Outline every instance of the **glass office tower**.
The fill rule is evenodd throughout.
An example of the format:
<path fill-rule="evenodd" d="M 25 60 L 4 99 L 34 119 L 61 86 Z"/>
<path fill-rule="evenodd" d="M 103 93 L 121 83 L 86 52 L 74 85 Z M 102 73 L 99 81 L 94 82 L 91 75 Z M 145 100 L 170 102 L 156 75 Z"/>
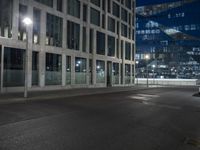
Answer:
<path fill-rule="evenodd" d="M 144 73 L 146 68 L 146 60 L 144 60 L 145 54 L 150 54 L 151 58 L 148 62 L 149 77 L 153 77 L 154 76 L 158 78 L 200 78 L 200 12 L 200 0 L 153 0 L 149 1 L 143 0 L 138 0 L 136 10 L 137 18 L 136 29 L 137 27 L 136 36 L 137 46 L 136 50 L 137 52 L 136 58 L 139 62 L 137 72 L 138 77 L 145 77 Z"/>

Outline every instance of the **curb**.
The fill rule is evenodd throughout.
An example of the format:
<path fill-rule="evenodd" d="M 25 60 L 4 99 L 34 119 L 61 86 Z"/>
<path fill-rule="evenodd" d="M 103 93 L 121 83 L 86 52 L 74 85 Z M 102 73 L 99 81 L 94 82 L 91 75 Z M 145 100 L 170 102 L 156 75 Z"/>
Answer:
<path fill-rule="evenodd" d="M 106 94 L 113 93 L 122 92 L 133 91 L 146 90 L 150 88 L 146 88 L 142 87 L 144 88 L 140 87 L 142 88 L 136 88 L 131 89 L 131 88 L 129 89 L 110 91 L 97 92 L 85 93 L 74 94 L 68 95 L 67 94 L 59 95 L 53 96 L 55 95 L 39 96 L 27 98 L 13 98 L 5 100 L 0 100 L 0 105 L 3 104 L 21 103 L 23 103 L 37 101 L 52 100 L 58 98 L 62 99 L 63 98 L 73 97 L 82 96 L 86 96 L 100 94 Z M 154 87 L 149 87 L 152 88 L 156 88 Z"/>

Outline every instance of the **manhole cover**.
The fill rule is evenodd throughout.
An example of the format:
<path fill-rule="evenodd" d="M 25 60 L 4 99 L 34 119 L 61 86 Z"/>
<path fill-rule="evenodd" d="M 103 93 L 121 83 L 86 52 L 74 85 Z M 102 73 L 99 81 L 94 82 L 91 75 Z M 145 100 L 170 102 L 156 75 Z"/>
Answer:
<path fill-rule="evenodd" d="M 184 143 L 190 145 L 194 146 L 198 148 L 200 148 L 200 139 L 192 138 L 185 138 Z"/>

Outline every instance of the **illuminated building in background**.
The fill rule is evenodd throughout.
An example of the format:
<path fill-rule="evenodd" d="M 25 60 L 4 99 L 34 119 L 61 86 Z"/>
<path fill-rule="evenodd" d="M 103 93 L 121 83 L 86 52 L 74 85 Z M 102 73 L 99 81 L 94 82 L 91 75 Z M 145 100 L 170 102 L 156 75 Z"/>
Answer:
<path fill-rule="evenodd" d="M 144 57 L 147 53 L 151 55 L 151 59 L 149 62 L 150 69 L 152 65 L 156 65 L 155 71 L 156 73 L 156 77 L 173 78 L 199 78 L 200 74 L 200 13 L 200 0 L 153 0 L 149 1 L 143 0 L 138 0 L 136 10 L 137 18 L 136 29 L 137 27 L 136 36 L 136 43 L 137 47 L 136 49 L 137 53 L 136 58 L 140 62 L 138 66 L 140 67 L 139 73 L 142 77 L 142 72 L 144 68 Z"/>

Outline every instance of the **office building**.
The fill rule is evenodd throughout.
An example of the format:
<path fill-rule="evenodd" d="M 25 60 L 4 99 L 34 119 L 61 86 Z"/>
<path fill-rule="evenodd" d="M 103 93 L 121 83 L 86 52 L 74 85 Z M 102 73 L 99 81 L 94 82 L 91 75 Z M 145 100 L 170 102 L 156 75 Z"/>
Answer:
<path fill-rule="evenodd" d="M 27 73 L 29 90 L 52 89 L 78 88 L 91 87 L 122 86 L 134 85 L 134 67 L 135 45 L 135 0 L 0 0 L 0 64 L 1 68 L 0 72 L 1 92 L 12 91 L 19 91 L 23 90 L 25 75 L 25 65 L 28 65 Z M 28 17 L 32 20 L 33 24 L 27 27 L 23 23 L 24 17 Z M 28 63 L 25 62 L 25 55 L 27 51 L 28 57 Z M 28 38 L 28 44 L 26 44 Z"/>

